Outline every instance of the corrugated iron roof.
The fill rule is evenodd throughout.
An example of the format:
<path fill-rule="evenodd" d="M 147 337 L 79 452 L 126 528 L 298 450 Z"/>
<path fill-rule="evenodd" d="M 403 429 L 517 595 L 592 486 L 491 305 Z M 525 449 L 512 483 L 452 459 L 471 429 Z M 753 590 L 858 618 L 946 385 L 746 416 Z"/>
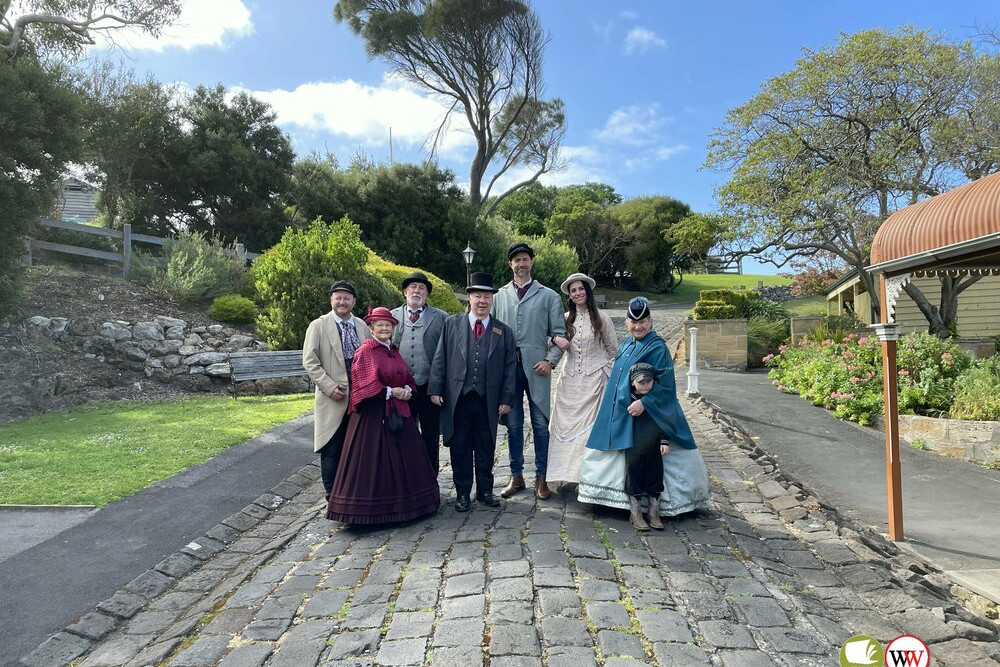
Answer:
<path fill-rule="evenodd" d="M 992 234 L 1000 233 L 1000 173 L 995 173 L 949 191 L 906 207 L 890 215 L 880 227 L 874 238 L 870 257 L 872 265 L 877 265 L 936 249 L 962 243 Z"/>

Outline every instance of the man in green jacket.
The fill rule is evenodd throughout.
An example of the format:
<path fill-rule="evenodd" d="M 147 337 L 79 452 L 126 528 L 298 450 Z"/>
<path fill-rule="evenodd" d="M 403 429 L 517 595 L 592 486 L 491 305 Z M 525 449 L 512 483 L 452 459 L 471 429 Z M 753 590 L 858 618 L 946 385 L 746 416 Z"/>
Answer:
<path fill-rule="evenodd" d="M 508 441 L 511 466 L 511 479 L 500 495 L 507 499 L 526 487 L 523 475 L 524 457 L 524 415 L 523 396 L 527 393 L 534 443 L 536 476 L 535 493 L 539 499 L 548 499 L 551 494 L 545 480 L 548 453 L 551 375 L 560 355 L 558 347 L 568 345 L 562 303 L 556 292 L 531 278 L 534 255 L 533 249 L 525 243 L 517 243 L 508 250 L 508 262 L 514 278 L 499 290 L 494 299 L 492 315 L 514 329 L 517 363 L 515 378 L 515 398 L 507 420 Z"/>

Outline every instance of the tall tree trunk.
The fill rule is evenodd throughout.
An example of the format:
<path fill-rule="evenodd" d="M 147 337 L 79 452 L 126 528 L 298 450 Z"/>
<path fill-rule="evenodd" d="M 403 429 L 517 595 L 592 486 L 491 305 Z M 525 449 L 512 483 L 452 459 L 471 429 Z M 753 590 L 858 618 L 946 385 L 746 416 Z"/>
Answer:
<path fill-rule="evenodd" d="M 983 276 L 971 276 L 964 280 L 960 277 L 951 277 L 945 276 L 940 278 L 941 287 L 939 307 L 931 304 L 922 291 L 911 282 L 906 284 L 903 289 L 906 293 L 915 303 L 928 322 L 928 332 L 943 339 L 950 338 L 953 334 L 957 323 L 959 295 L 966 289 L 980 280 Z"/>

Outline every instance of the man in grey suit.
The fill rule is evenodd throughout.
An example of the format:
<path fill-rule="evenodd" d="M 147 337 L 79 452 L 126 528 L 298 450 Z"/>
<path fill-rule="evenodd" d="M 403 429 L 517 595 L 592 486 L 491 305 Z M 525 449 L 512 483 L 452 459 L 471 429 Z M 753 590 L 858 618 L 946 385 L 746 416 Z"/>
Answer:
<path fill-rule="evenodd" d="M 429 457 L 435 474 L 439 468 L 440 408 L 431 402 L 427 389 L 432 361 L 440 339 L 447 313 L 428 304 L 427 300 L 433 287 L 426 275 L 420 272 L 415 272 L 403 279 L 401 286 L 406 302 L 390 312 L 399 323 L 393 332 L 392 341 L 398 348 L 417 384 L 415 392 L 410 401 L 410 406 L 415 412 L 421 434 L 427 447 Z"/>
<path fill-rule="evenodd" d="M 447 317 L 433 361 L 428 391 L 434 404 L 442 407 L 442 434 L 450 452 L 457 498 L 454 508 L 461 513 L 471 508 L 470 497 L 474 475 L 477 501 L 492 508 L 501 504 L 493 492 L 493 463 L 499 417 L 510 411 L 514 395 L 515 350 L 513 330 L 490 315 L 495 290 L 492 274 L 474 273 L 466 290 L 469 295 L 470 312 Z"/>

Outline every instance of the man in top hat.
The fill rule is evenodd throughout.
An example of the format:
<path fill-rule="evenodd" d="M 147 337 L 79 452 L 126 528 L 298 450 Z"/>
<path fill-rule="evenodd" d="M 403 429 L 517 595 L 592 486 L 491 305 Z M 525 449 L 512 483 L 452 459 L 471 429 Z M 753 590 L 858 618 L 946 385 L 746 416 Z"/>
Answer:
<path fill-rule="evenodd" d="M 515 396 L 507 423 L 511 476 L 509 484 L 500 494 L 505 499 L 526 488 L 523 475 L 524 457 L 524 416 L 523 397 L 527 393 L 535 453 L 535 494 L 540 499 L 549 499 L 551 493 L 545 480 L 548 456 L 551 374 L 561 355 L 560 347 L 568 346 L 562 302 L 556 292 L 531 278 L 534 255 L 533 249 L 525 243 L 516 243 L 508 251 L 508 262 L 514 278 L 499 290 L 492 308 L 493 315 L 510 326 L 515 332 L 517 364 L 515 375 Z"/>
<path fill-rule="evenodd" d="M 448 317 L 433 359 L 428 391 L 435 405 L 441 406 L 441 428 L 445 444 L 449 447 L 457 499 L 455 505 L 457 512 L 469 511 L 471 504 L 470 496 L 474 477 L 476 488 L 476 500 L 490 507 L 498 507 L 500 502 L 493 493 L 494 476 L 492 471 L 499 417 L 510 412 L 514 394 L 515 349 L 512 329 L 489 314 L 495 291 L 492 274 L 474 273 L 466 290 L 469 295 L 469 312 Z"/>
<path fill-rule="evenodd" d="M 410 402 L 410 408 L 414 411 L 435 475 L 439 469 L 440 408 L 432 403 L 427 392 L 431 364 L 439 342 L 447 313 L 428 304 L 428 299 L 433 287 L 426 275 L 420 272 L 414 272 L 402 280 L 401 287 L 405 300 L 404 304 L 390 311 L 399 323 L 393 331 L 392 341 L 398 348 L 417 385 L 415 393 Z"/>
<path fill-rule="evenodd" d="M 367 325 L 351 313 L 356 302 L 356 290 L 348 281 L 338 280 L 331 285 L 329 295 L 332 311 L 310 322 L 303 345 L 303 366 L 315 386 L 314 429 L 314 451 L 319 451 L 322 478 L 327 498 L 330 494 L 339 463 L 348 421 L 346 417 L 351 380 L 351 363 L 355 352 L 363 340 L 371 336 Z"/>

